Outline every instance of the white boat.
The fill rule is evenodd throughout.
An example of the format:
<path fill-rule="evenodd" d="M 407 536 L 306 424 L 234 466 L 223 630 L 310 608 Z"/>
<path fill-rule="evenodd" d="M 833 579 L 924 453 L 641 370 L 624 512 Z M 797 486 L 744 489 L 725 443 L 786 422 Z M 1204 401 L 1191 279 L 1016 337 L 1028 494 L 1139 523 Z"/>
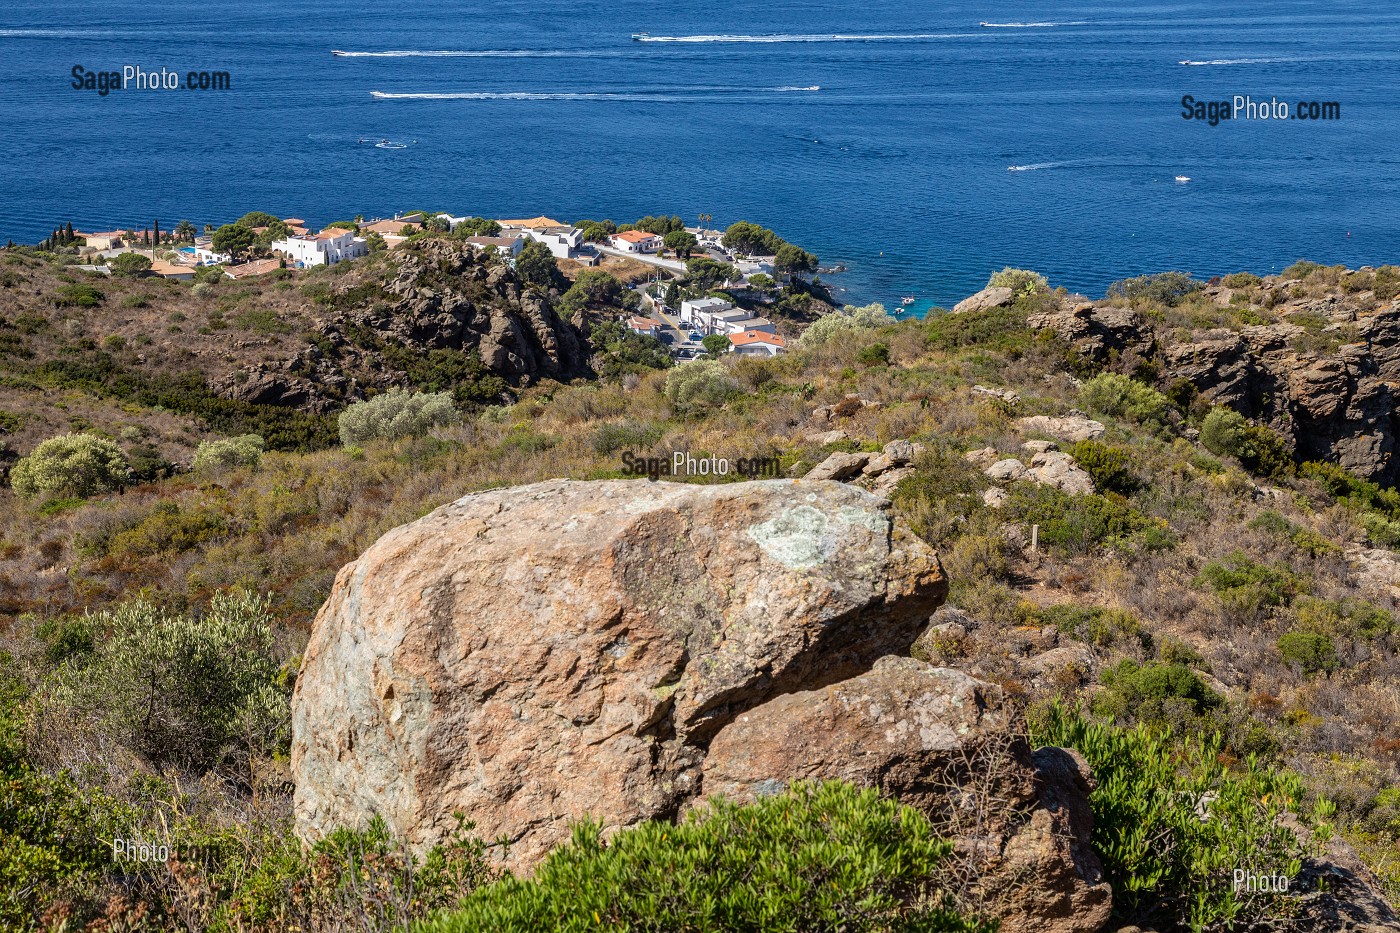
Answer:
<path fill-rule="evenodd" d="M 1191 177 L 1183 175 L 1175 175 L 1175 181 L 1179 184 L 1184 184 L 1189 182 L 1192 180 Z"/>
<path fill-rule="evenodd" d="M 917 301 L 916 297 L 912 296 L 908 296 L 901 299 L 901 307 L 907 307 L 912 305 Z"/>
<path fill-rule="evenodd" d="M 645 41 L 650 38 L 650 34 L 645 32 L 635 33 L 631 35 L 632 41 Z"/>
<path fill-rule="evenodd" d="M 382 140 L 374 145 L 376 148 L 387 149 L 406 149 L 408 145 L 387 140 Z"/>

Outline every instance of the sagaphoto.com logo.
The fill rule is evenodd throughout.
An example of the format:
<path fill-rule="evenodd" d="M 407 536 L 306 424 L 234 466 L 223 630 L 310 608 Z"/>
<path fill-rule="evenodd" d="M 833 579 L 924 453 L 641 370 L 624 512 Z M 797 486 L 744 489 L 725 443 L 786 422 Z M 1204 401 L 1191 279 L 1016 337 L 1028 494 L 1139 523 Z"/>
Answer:
<path fill-rule="evenodd" d="M 1283 101 L 1275 97 L 1257 100 L 1248 95 L 1234 95 L 1228 99 L 1202 100 L 1188 94 L 1180 98 L 1181 116 L 1186 120 L 1203 122 L 1212 127 L 1234 120 L 1255 121 L 1339 121 L 1341 117 L 1341 104 L 1336 101 Z"/>
<path fill-rule="evenodd" d="M 189 70 L 183 71 L 172 69 L 147 70 L 135 65 L 124 65 L 118 70 L 93 71 L 80 64 L 75 64 L 70 71 L 72 88 L 81 91 L 90 91 L 104 97 L 114 91 L 226 91 L 231 89 L 231 77 L 228 71 Z"/>

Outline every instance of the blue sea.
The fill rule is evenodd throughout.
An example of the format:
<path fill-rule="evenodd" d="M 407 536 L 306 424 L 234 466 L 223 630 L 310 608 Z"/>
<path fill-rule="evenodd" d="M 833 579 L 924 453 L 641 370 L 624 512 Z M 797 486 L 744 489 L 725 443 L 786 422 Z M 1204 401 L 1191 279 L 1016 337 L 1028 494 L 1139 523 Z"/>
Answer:
<path fill-rule="evenodd" d="M 322 223 L 420 208 L 494 216 L 633 219 L 649 213 L 760 222 L 849 271 L 826 277 L 848 301 L 948 305 L 983 286 L 989 273 L 1006 265 L 1039 269 L 1055 284 L 1097 296 L 1116 278 L 1176 268 L 1203 277 L 1243 269 L 1269 274 L 1299 258 L 1356 266 L 1400 259 L 1400 8 L 1374 3 L 910 3 L 905 0 L 567 4 L 498 0 L 494 3 L 230 0 L 221 4 L 7 0 L 0 9 L 0 122 L 7 140 L 0 166 L 0 239 L 35 242 L 62 221 L 89 228 L 226 222 L 254 208 Z M 1340 122 L 1232 121 L 1215 126 L 1182 118 L 1182 96 L 1341 103 Z M 103 95 L 71 87 L 73 70 L 228 71 L 228 91 L 124 91 Z"/>

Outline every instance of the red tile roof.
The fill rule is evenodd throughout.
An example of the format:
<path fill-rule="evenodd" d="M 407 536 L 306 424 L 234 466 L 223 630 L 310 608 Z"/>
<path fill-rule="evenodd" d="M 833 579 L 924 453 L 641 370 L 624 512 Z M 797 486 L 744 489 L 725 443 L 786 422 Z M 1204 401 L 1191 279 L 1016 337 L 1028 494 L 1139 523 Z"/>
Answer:
<path fill-rule="evenodd" d="M 740 333 L 730 335 L 730 342 L 735 346 L 741 346 L 760 343 L 781 347 L 785 347 L 785 341 L 779 336 L 763 332 L 750 330 Z"/>
<path fill-rule="evenodd" d="M 613 235 L 618 239 L 633 243 L 640 243 L 648 241 L 652 239 L 661 239 L 657 235 L 643 231 L 635 230 Z"/>

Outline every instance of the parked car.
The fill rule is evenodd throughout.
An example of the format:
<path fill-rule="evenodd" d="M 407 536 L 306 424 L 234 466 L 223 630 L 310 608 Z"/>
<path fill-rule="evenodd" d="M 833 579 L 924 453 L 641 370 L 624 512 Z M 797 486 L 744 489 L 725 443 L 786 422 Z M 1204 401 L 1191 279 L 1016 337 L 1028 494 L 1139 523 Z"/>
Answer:
<path fill-rule="evenodd" d="M 687 335 L 687 339 L 698 344 L 703 341 L 703 335 L 698 332 L 692 332 Z"/>

